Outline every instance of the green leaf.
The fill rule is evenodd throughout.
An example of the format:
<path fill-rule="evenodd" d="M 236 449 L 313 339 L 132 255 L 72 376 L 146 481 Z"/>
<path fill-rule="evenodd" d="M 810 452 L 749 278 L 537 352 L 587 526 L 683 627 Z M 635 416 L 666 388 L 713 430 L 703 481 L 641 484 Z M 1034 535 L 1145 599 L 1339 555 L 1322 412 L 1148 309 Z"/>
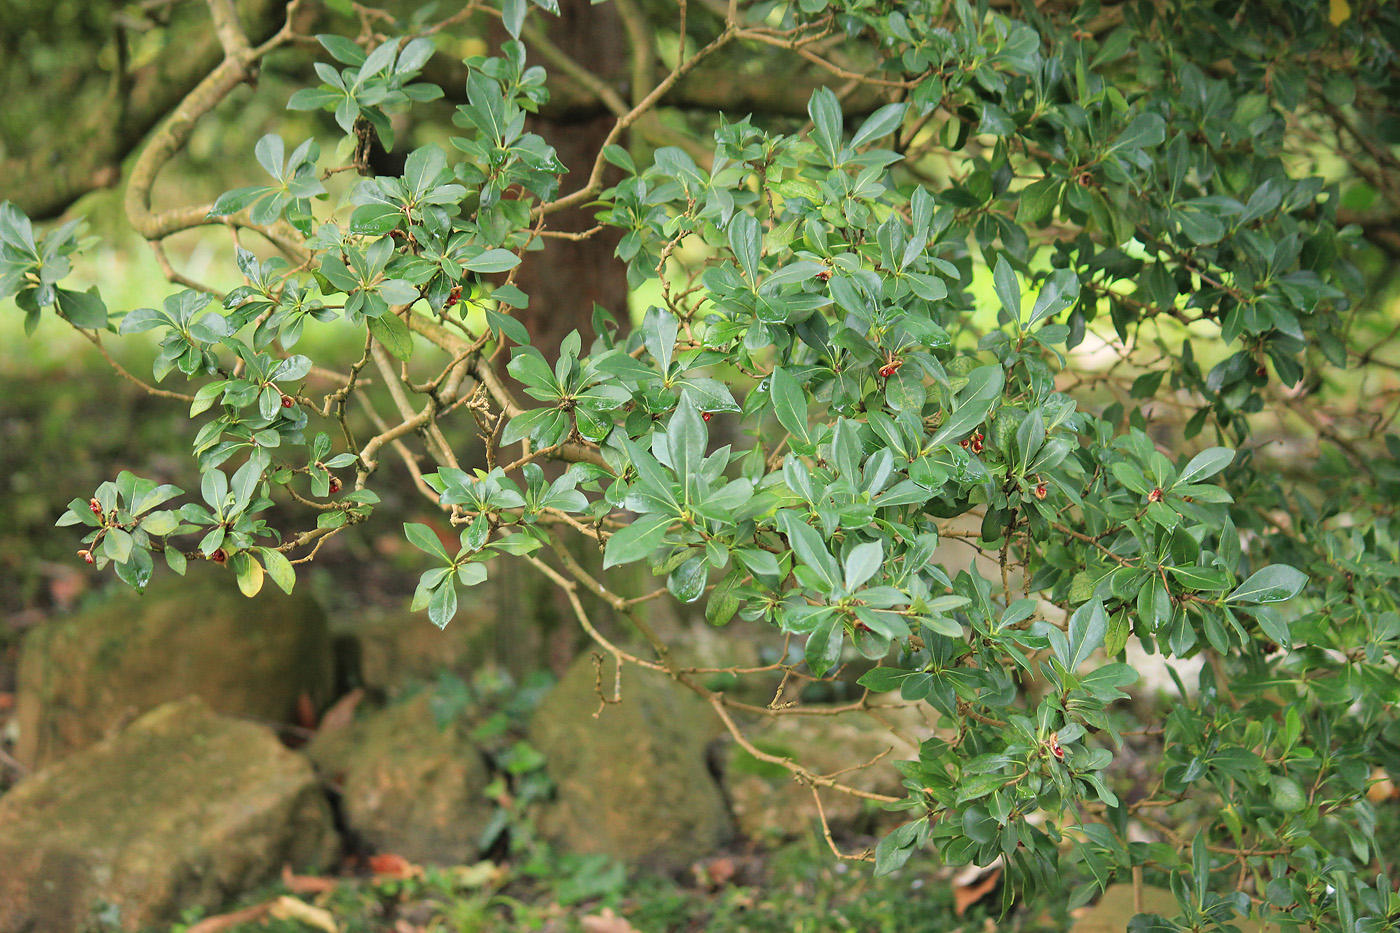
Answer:
<path fill-rule="evenodd" d="M 464 263 L 465 268 L 470 271 L 482 273 L 495 273 L 509 271 L 520 263 L 520 258 L 508 250 L 500 248 L 495 248 L 486 251 Z"/>
<path fill-rule="evenodd" d="M 811 442 L 808 431 L 807 414 L 807 401 L 804 393 L 794 377 L 781 366 L 776 366 L 770 378 L 770 392 L 775 412 L 781 425 L 796 438 L 804 444 L 810 446 Z"/>
<path fill-rule="evenodd" d="M 1227 602 L 1260 603 L 1271 603 L 1287 601 L 1297 595 L 1307 583 L 1308 577 L 1297 569 L 1287 565 L 1273 564 L 1263 568 L 1253 574 L 1235 590 L 1226 597 Z"/>
<path fill-rule="evenodd" d="M 854 591 L 870 579 L 881 566 L 883 559 L 883 546 L 879 540 L 862 543 L 851 549 L 844 563 L 844 584 L 847 591 Z"/>
<path fill-rule="evenodd" d="M 731 221 L 728 232 L 728 238 L 730 246 L 746 275 L 750 288 L 756 288 L 758 283 L 758 266 L 760 258 L 762 238 L 761 226 L 756 218 L 744 212 L 737 212 Z"/>
<path fill-rule="evenodd" d="M 1066 670 L 1073 672 L 1104 644 L 1108 628 L 1108 620 L 1102 602 L 1098 600 L 1091 600 L 1078 608 L 1070 618 L 1067 635 L 1070 652 L 1070 657 L 1064 659 Z"/>
<path fill-rule="evenodd" d="M 278 550 L 261 546 L 258 550 L 262 557 L 264 566 L 268 574 L 276 585 L 289 595 L 293 589 L 296 577 L 294 568 L 288 559 Z"/>
<path fill-rule="evenodd" d="M 95 286 L 84 292 L 76 292 L 60 288 L 54 289 L 58 308 L 74 326 L 87 329 L 106 329 L 108 322 L 108 311 Z"/>
<path fill-rule="evenodd" d="M 999 255 L 994 271 L 994 290 L 1003 309 L 1011 321 L 1019 323 L 1021 319 L 1021 306 L 1022 300 L 1020 284 L 1014 271 L 1004 255 Z"/>
<path fill-rule="evenodd" d="M 1200 452 L 1190 460 L 1177 479 L 1176 484 L 1181 485 L 1197 482 L 1220 472 L 1234 460 L 1235 452 L 1229 448 L 1219 447 L 1212 447 Z"/>
<path fill-rule="evenodd" d="M 440 629 L 445 628 L 455 615 L 457 610 L 458 600 L 455 586 L 450 576 L 433 591 L 428 604 L 429 619 Z"/>
<path fill-rule="evenodd" d="M 447 562 L 451 562 L 451 557 L 437 535 L 429 526 L 419 523 L 405 523 L 403 526 L 406 537 L 416 547 Z"/>
<path fill-rule="evenodd" d="M 407 325 L 397 314 L 386 313 L 376 317 L 366 318 L 370 333 L 380 342 L 391 355 L 402 361 L 408 361 L 412 355 L 413 347 L 412 335 Z"/>
<path fill-rule="evenodd" d="M 852 138 L 850 144 L 851 148 L 859 148 L 869 141 L 888 135 L 899 127 L 908 105 L 904 103 L 891 103 L 880 108 L 868 117 Z"/>
<path fill-rule="evenodd" d="M 841 584 L 835 559 L 831 555 L 818 532 L 799 518 L 792 512 L 782 512 L 780 516 L 780 524 L 796 555 L 801 562 L 818 573 L 828 586 L 828 592 L 837 588 Z"/>
<path fill-rule="evenodd" d="M 1162 117 L 1154 113 L 1140 113 L 1119 136 L 1107 151 L 1111 153 L 1120 149 L 1141 149 L 1161 145 L 1165 138 L 1165 122 Z"/>
<path fill-rule="evenodd" d="M 819 87 L 811 96 L 808 106 L 808 111 L 814 125 L 813 135 L 818 146 L 829 159 L 834 161 L 841 147 L 841 138 L 842 116 L 839 102 L 834 92 L 826 87 Z"/>
<path fill-rule="evenodd" d="M 616 532 L 609 538 L 604 551 L 603 567 L 606 568 L 645 559 L 660 546 L 673 520 L 670 514 L 655 514 L 638 518 L 626 527 Z"/>

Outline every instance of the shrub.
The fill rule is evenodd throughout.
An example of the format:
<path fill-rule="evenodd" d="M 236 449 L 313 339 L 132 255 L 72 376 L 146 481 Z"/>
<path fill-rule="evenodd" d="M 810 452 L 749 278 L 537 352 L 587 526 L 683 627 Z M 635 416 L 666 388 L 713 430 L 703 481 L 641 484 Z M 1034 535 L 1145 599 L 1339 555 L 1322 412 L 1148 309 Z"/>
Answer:
<path fill-rule="evenodd" d="M 682 6 L 662 76 L 624 99 L 547 41 L 523 0 L 506 0 L 498 54 L 469 58 L 453 137 L 412 148 L 394 176 L 369 169 L 375 145 L 395 146 L 393 114 L 443 93 L 420 75 L 434 50 L 429 28 L 364 43 L 322 34 L 319 84 L 291 95 L 291 109 L 329 112 L 344 136 L 329 159 L 316 142 L 263 136 L 254 152 L 268 179 L 203 207 L 151 214 L 151 184 L 198 119 L 293 28 L 252 49 L 225 17 L 227 59 L 151 139 L 133 169 L 127 204 L 137 229 L 155 241 L 196 223 L 228 224 L 245 284 L 220 296 L 189 282 L 158 307 L 111 314 L 98 294 L 61 287 L 82 242 L 76 222 L 39 235 L 15 206 L 0 208 L 0 293 L 14 297 L 30 328 L 46 308 L 93 336 L 154 331 L 161 341 L 152 378 L 189 405 L 202 484 L 197 496 L 126 473 L 73 502 L 59 523 L 84 525 L 83 555 L 140 589 L 160 558 L 178 573 L 193 559 L 226 563 L 249 594 L 269 579 L 286 590 L 323 540 L 372 517 L 383 457 L 396 457 L 461 535 L 449 543 L 425 523 L 403 528 L 429 562 L 413 601 L 441 626 L 497 560 L 524 560 L 567 593 L 582 626 L 615 663 L 661 670 L 703 695 L 748 751 L 812 786 L 880 798 L 908 819 L 866 856 L 884 873 L 928 845 L 948 864 L 1005 860 L 1012 892 L 1063 891 L 1077 905 L 1115 879 L 1169 876 L 1180 917 L 1138 916 L 1135 930 L 1222 929 L 1247 914 L 1293 929 L 1383 930 L 1400 917 L 1368 790 L 1375 767 L 1396 763 L 1396 447 L 1388 324 L 1363 294 L 1378 228 L 1345 224 L 1358 204 L 1393 205 L 1396 9 L 1337 1 L 1022 9 L 1017 17 L 962 3 L 809 2 Z M 740 703 L 679 662 L 636 609 L 661 597 L 700 603 L 711 625 L 762 619 L 789 650 L 769 671 L 821 681 L 862 657 L 864 697 L 890 692 L 937 715 L 897 799 L 858 791 L 751 744 L 735 715 L 795 712 Z M 656 297 L 633 327 L 622 308 L 557 309 L 591 325 L 543 348 L 519 321 L 518 263 L 546 237 L 583 238 L 613 229 L 631 287 Z M 826 77 L 799 116 L 657 115 L 691 73 L 768 49 L 793 53 Z M 561 165 L 550 143 L 527 129 L 550 95 L 521 35 L 617 116 L 592 165 Z M 1176 701 L 1137 729 L 1125 708 L 1142 654 L 1204 662 Z M 294 350 L 310 327 L 350 328 L 364 338 L 357 360 L 314 360 Z M 647 645 L 634 651 L 606 637 L 585 611 L 581 590 L 632 619 Z M 481 438 L 480 458 L 464 465 L 440 425 L 468 418 Z M 665 587 L 619 590 L 607 572 L 643 564 Z M 579 234 L 551 229 L 555 215 L 588 204 L 599 226 Z M 578 532 L 601 548 L 603 573 L 587 569 L 565 542 Z M 307 515 L 301 531 L 279 537 L 265 518 L 271 509 Z M 371 436 L 356 431 L 347 412 L 362 399 L 377 412 Z M 258 235 L 282 254 L 264 259 L 241 243 Z M 956 547 L 976 558 L 963 570 L 946 567 Z M 332 197 L 346 167 L 365 176 Z M 436 463 L 422 473 L 410 440 Z"/>

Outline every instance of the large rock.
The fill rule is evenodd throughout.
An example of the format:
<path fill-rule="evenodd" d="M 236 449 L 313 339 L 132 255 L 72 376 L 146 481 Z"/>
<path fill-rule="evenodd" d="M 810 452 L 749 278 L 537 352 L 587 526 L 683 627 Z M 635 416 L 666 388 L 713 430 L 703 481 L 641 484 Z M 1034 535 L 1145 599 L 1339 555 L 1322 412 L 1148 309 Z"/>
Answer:
<path fill-rule="evenodd" d="M 812 715 L 776 717 L 745 732 L 748 739 L 763 752 L 792 759 L 816 775 L 843 772 L 837 780 L 858 790 L 903 797 L 902 776 L 893 766 L 893 761 L 918 759 L 916 744 L 932 732 L 917 707 L 876 706 L 871 713 L 851 712 L 835 716 Z M 786 767 L 759 760 L 735 744 L 727 748 L 723 770 L 723 782 L 740 832 L 747 838 L 771 843 L 803 837 L 819 824 L 820 816 L 810 787 L 797 783 Z M 835 790 L 821 789 L 823 809 L 830 826 L 840 833 L 880 831 L 882 820 L 896 824 L 904 820 L 883 810 L 878 803 Z M 879 757 L 871 767 L 850 770 Z"/>
<path fill-rule="evenodd" d="M 312 768 L 302 757 L 284 748 L 269 728 L 216 715 L 198 698 L 188 698 L 152 710 L 115 735 L 48 767 L 0 797 L 0 930 L 59 933 L 96 928 L 95 917 L 119 918 L 120 929 L 134 930 L 177 918 L 181 909 L 214 906 L 275 876 L 285 863 L 297 867 L 327 867 L 338 849 L 330 811 Z"/>
<path fill-rule="evenodd" d="M 252 600 L 239 593 L 232 574 L 212 568 L 204 574 L 192 568 L 189 580 L 169 580 L 139 596 L 127 591 L 97 608 L 38 627 L 27 635 L 21 648 L 17 708 L 19 735 L 15 755 L 32 770 L 93 742 L 156 705 L 188 695 L 198 695 L 220 712 L 275 722 L 288 722 L 299 696 L 305 692 L 318 706 L 329 700 L 333 682 L 333 658 L 324 614 L 310 598 L 299 593 L 288 597 L 270 585 Z"/>
<path fill-rule="evenodd" d="M 468 680 L 485 665 L 491 663 L 495 639 L 495 617 L 489 610 L 475 604 L 463 608 L 445 628 L 441 629 L 431 623 L 425 613 L 392 612 L 376 613 L 336 624 L 336 634 L 353 640 L 357 648 L 358 680 L 366 686 L 394 695 L 413 685 L 431 682 L 444 673 Z"/>
<path fill-rule="evenodd" d="M 545 835 L 566 850 L 585 853 L 602 853 L 655 870 L 675 870 L 716 849 L 730 838 L 734 829 L 723 796 L 707 765 L 707 746 L 723 727 L 701 699 L 659 673 L 629 667 L 623 673 L 622 703 L 605 705 L 595 720 L 600 705 L 592 657 L 584 654 L 542 702 L 531 719 L 531 742 L 545 756 L 547 769 L 556 786 L 556 799 L 540 820 Z"/>
<path fill-rule="evenodd" d="M 458 864 L 474 860 L 478 854 L 478 841 L 493 813 L 493 804 L 483 795 L 490 776 L 481 753 L 470 740 L 466 723 L 459 718 L 439 725 L 426 692 L 409 700 L 372 713 L 346 728 L 318 735 L 307 751 L 327 781 L 341 792 L 341 811 L 348 831 L 376 851 L 397 853 L 412 862 Z"/>

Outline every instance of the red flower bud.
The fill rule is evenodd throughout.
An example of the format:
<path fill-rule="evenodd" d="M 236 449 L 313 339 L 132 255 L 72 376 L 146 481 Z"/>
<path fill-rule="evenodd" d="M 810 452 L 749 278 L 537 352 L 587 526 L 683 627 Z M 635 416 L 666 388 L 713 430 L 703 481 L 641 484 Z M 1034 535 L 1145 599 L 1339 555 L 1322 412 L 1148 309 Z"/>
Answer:
<path fill-rule="evenodd" d="M 228 554 L 224 549 L 220 548 L 215 550 L 210 558 L 213 561 L 218 564 L 222 565 L 226 563 L 228 559 Z"/>
<path fill-rule="evenodd" d="M 90 499 L 89 505 L 92 512 L 96 515 L 102 515 L 102 508 L 98 499 L 94 497 Z"/>
<path fill-rule="evenodd" d="M 903 366 L 903 361 L 898 358 L 890 358 L 886 363 L 879 371 L 880 376 L 888 378 L 895 374 Z"/>
<path fill-rule="evenodd" d="M 1035 497 L 1041 500 L 1045 499 L 1048 493 L 1048 484 L 1045 482 L 1041 482 L 1035 487 L 1034 492 Z"/>
<path fill-rule="evenodd" d="M 1149 492 L 1149 502 L 1160 502 L 1163 497 L 1163 491 L 1158 487 Z"/>
<path fill-rule="evenodd" d="M 712 416 L 712 412 L 707 411 L 702 413 L 702 417 L 705 422 L 709 422 Z"/>
<path fill-rule="evenodd" d="M 77 553 L 84 561 L 90 564 L 95 563 L 95 559 L 90 550 L 86 549 L 80 549 Z"/>
<path fill-rule="evenodd" d="M 281 405 L 285 408 L 291 408 L 294 404 L 294 399 L 290 396 L 284 394 L 281 398 Z"/>
<path fill-rule="evenodd" d="M 822 282 L 828 282 L 832 275 L 831 269 L 822 269 L 816 273 L 815 277 Z"/>
<path fill-rule="evenodd" d="M 342 487 L 341 481 L 336 476 L 331 476 L 329 479 L 329 492 L 332 494 L 338 493 Z"/>

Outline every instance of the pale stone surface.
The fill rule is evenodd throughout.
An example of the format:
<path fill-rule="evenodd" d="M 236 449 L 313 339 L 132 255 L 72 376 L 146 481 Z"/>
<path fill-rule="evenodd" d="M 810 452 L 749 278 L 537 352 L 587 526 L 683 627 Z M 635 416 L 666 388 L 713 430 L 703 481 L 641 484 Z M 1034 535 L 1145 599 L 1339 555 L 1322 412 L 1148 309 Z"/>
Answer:
<path fill-rule="evenodd" d="M 856 789 L 902 797 L 901 774 L 892 766 L 893 761 L 918 759 L 917 743 L 932 732 L 917 707 L 877 707 L 873 714 L 855 712 L 832 716 L 811 715 L 778 717 L 747 732 L 747 736 L 761 751 L 792 759 L 817 775 L 845 772 L 836 779 Z M 724 783 L 739 830 L 745 837 L 763 842 L 776 842 L 802 837 L 819 824 L 820 816 L 810 788 L 794 781 L 792 774 L 781 766 L 760 761 L 736 745 L 729 746 L 725 759 Z M 839 832 L 877 832 L 903 821 L 901 814 L 890 814 L 876 803 L 838 791 L 822 790 L 822 807 L 832 828 Z M 847 770 L 883 755 L 873 766 L 855 771 Z"/>
<path fill-rule="evenodd" d="M 427 694 L 422 693 L 412 699 L 369 714 L 347 728 L 317 736 L 307 751 L 326 781 L 341 793 L 341 811 L 348 830 L 374 851 L 397 854 L 415 863 L 461 864 L 477 858 L 479 839 L 493 813 L 493 804 L 483 794 L 490 777 L 484 761 L 460 718 L 439 725 Z"/>
<path fill-rule="evenodd" d="M 255 599 L 246 598 L 238 591 L 233 576 L 218 567 L 191 567 L 189 578 L 166 580 L 143 595 L 123 592 L 97 608 L 50 622 L 28 633 L 21 648 L 16 711 L 19 733 L 15 756 L 32 770 L 96 741 L 154 706 L 189 695 L 198 695 L 219 712 L 273 722 L 289 722 L 299 696 L 305 693 L 317 708 L 330 700 L 333 677 L 331 645 L 323 612 L 307 595 L 286 596 L 269 584 Z"/>
<path fill-rule="evenodd" d="M 531 742 L 543 753 L 557 789 L 556 799 L 540 820 L 546 836 L 569 852 L 602 853 L 654 870 L 676 870 L 714 851 L 732 836 L 733 825 L 720 790 L 707 765 L 707 746 L 723 727 L 703 701 L 662 674 L 630 667 L 623 672 L 622 703 L 605 705 L 596 719 L 600 706 L 592 657 L 584 654 L 537 709 L 531 724 Z"/>
<path fill-rule="evenodd" d="M 99 916 L 129 932 L 177 918 L 181 910 L 194 906 L 217 907 L 229 897 L 272 879 L 286 863 L 299 870 L 329 867 L 339 849 L 329 808 L 311 766 L 300 756 L 284 748 L 266 727 L 217 715 L 196 697 L 156 707 L 119 733 L 49 766 L 0 797 L 0 930 L 33 933 L 69 933 L 92 928 Z"/>

